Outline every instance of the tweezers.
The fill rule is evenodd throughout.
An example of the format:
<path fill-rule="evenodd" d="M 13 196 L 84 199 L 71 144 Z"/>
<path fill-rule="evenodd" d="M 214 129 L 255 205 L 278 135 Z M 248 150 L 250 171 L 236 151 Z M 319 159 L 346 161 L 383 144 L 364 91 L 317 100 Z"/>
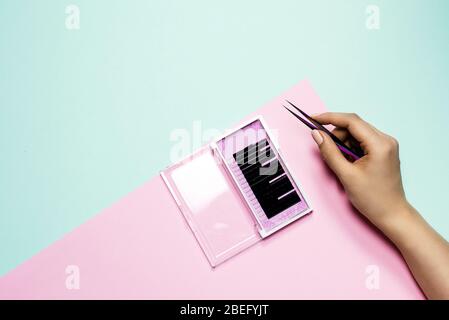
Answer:
<path fill-rule="evenodd" d="M 313 130 L 319 130 L 323 131 L 328 134 L 335 143 L 342 153 L 346 154 L 355 161 L 359 159 L 365 155 L 361 151 L 351 148 L 347 146 L 338 138 L 331 132 L 322 125 L 312 118 L 307 114 L 292 103 L 286 99 L 287 104 L 288 103 L 299 112 L 302 116 L 299 115 L 288 108 L 284 105 L 285 110 L 286 109 L 304 124 L 308 127 Z"/>

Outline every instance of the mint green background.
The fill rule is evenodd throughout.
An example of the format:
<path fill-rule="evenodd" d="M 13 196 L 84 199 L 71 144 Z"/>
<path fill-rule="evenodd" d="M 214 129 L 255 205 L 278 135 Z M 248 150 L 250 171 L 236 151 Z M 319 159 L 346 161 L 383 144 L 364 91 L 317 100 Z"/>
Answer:
<path fill-rule="evenodd" d="M 201 120 L 204 128 L 225 128 L 305 77 L 309 80 L 330 109 L 356 112 L 400 140 L 405 185 L 410 199 L 434 227 L 449 239 L 449 218 L 447 210 L 449 150 L 446 125 L 449 114 L 449 21 L 449 1 L 365 1 L 361 0 L 321 1 L 232 1 L 158 0 L 139 1 L 73 0 L 81 9 L 81 30 L 75 31 L 65 30 L 66 1 L 46 1 L 2 0 L 0 6 L 0 273 L 5 273 L 148 180 L 169 163 L 170 142 L 169 135 L 174 128 L 192 128 L 192 120 Z M 371 32 L 365 28 L 365 9 L 368 4 L 379 5 L 381 17 L 381 30 Z"/>

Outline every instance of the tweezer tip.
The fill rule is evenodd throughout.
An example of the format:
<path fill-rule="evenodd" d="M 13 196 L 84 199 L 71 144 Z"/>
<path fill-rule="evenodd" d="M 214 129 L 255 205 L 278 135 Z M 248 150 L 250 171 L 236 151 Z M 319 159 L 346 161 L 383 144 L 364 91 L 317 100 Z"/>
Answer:
<path fill-rule="evenodd" d="M 301 110 L 295 105 L 293 103 L 286 99 L 285 101 L 286 101 L 297 110 L 302 113 L 303 113 L 302 110 Z"/>
<path fill-rule="evenodd" d="M 293 114 L 296 115 L 294 112 L 284 105 L 282 105 L 284 108 Z"/>
<path fill-rule="evenodd" d="M 312 120 L 312 118 L 299 108 L 295 105 L 289 101 L 287 99 L 286 101 L 291 105 L 299 112 L 305 117 L 310 120 L 311 118 Z"/>

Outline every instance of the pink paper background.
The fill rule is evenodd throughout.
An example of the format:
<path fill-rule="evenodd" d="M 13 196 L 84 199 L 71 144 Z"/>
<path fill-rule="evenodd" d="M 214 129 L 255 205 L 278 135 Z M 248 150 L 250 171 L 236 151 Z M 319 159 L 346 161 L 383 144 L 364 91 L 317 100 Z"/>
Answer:
<path fill-rule="evenodd" d="M 178 299 L 244 299 L 295 299 L 306 298 L 405 299 L 424 298 L 401 257 L 393 247 L 352 209 L 338 183 L 320 159 L 308 129 L 300 123 L 281 107 L 284 98 L 294 101 L 310 114 L 325 111 L 324 106 L 307 81 L 302 82 L 257 111 L 263 115 L 269 127 L 278 131 L 281 150 L 291 172 L 298 180 L 314 208 L 314 212 L 214 269 L 210 266 L 160 177 L 154 178 L 0 279 L 0 298 L 37 299 L 45 298 L 74 299 L 106 298 L 141 299 L 167 298 Z M 78 265 L 80 272 L 80 290 L 67 290 L 65 269 L 69 265 Z M 371 291 L 365 286 L 366 268 L 370 265 L 377 265 L 380 271 L 380 289 Z"/>

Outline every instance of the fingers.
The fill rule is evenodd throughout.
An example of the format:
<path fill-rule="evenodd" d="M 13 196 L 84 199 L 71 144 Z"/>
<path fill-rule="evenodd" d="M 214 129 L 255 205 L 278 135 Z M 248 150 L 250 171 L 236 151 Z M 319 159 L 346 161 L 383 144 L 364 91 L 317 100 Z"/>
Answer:
<path fill-rule="evenodd" d="M 339 139 L 344 142 L 350 137 L 348 130 L 344 128 L 337 128 L 339 127 L 332 129 L 332 133 Z"/>
<path fill-rule="evenodd" d="M 367 153 L 360 145 L 360 144 L 355 138 L 350 135 L 347 129 L 335 127 L 332 131 L 332 133 L 344 143 L 348 148 L 352 148 L 353 149 L 359 153 L 363 154 Z"/>
<path fill-rule="evenodd" d="M 376 130 L 370 125 L 363 120 L 355 114 L 345 113 L 338 113 L 328 112 L 312 117 L 317 121 L 322 124 L 331 124 L 337 127 L 347 129 L 351 135 L 361 143 L 369 143 L 372 139 L 372 138 L 378 134 Z"/>
<path fill-rule="evenodd" d="M 324 160 L 330 168 L 338 177 L 342 177 L 347 171 L 351 169 L 351 164 L 343 155 L 331 138 L 327 134 L 322 131 L 316 130 L 312 130 L 312 136 L 319 148 L 322 156 Z"/>

